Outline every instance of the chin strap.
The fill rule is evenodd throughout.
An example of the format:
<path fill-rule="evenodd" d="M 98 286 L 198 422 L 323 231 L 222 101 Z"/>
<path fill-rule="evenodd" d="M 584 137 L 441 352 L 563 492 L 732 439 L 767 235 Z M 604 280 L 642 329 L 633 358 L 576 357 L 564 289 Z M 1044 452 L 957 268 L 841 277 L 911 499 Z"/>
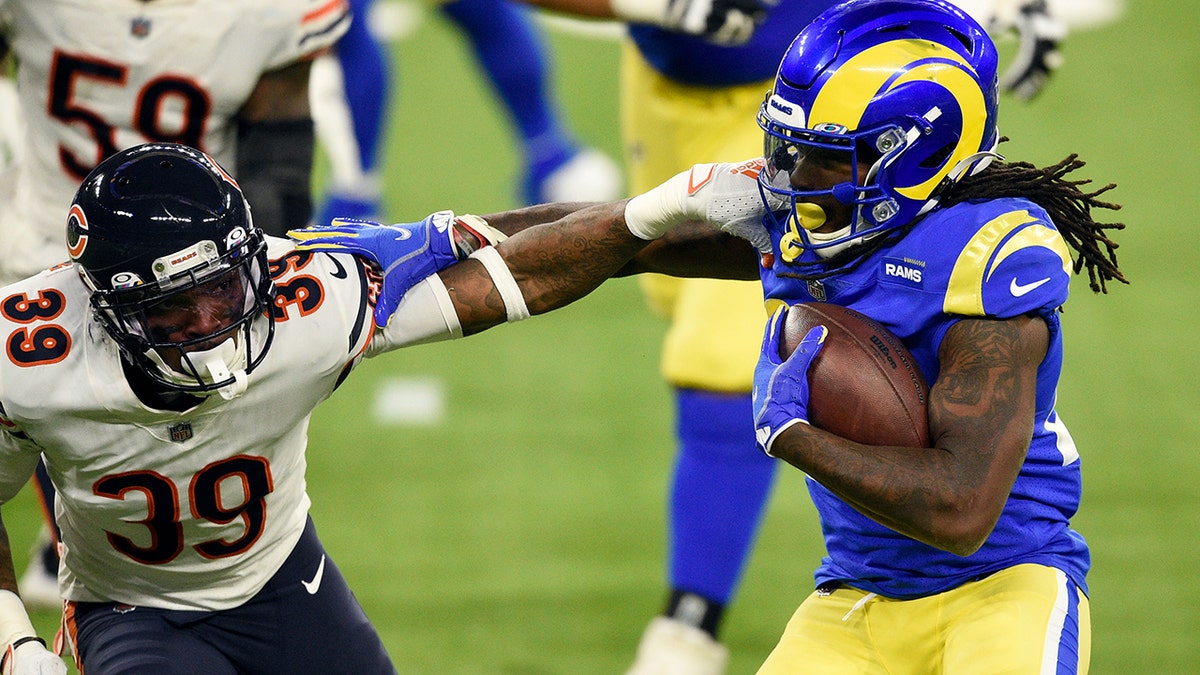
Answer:
<path fill-rule="evenodd" d="M 234 381 L 215 390 L 189 392 L 197 396 L 208 396 L 215 392 L 226 400 L 231 400 L 245 393 L 248 386 L 248 377 L 245 369 L 246 361 L 244 352 L 240 350 L 234 337 L 230 337 L 212 349 L 187 353 L 187 359 L 197 366 L 197 376 L 186 375 L 169 366 L 157 352 L 152 349 L 146 352 L 146 356 L 155 363 L 161 376 L 169 382 L 175 383 L 181 386 L 192 387 L 199 383 L 210 384 L 231 379 Z"/>
<path fill-rule="evenodd" d="M 233 382 L 216 390 L 224 400 L 231 400 L 244 394 L 248 386 L 248 377 L 244 369 L 241 369 L 231 372 L 221 355 L 216 353 L 221 348 L 217 348 L 205 353 L 205 358 L 201 359 L 202 367 L 207 370 L 212 382 L 219 382 L 233 377 Z"/>
<path fill-rule="evenodd" d="M 987 168 L 995 160 L 1003 161 L 1004 157 L 998 153 L 992 150 L 985 150 L 970 155 L 959 161 L 950 171 L 947 175 L 948 179 L 955 182 L 966 176 L 975 175 Z"/>

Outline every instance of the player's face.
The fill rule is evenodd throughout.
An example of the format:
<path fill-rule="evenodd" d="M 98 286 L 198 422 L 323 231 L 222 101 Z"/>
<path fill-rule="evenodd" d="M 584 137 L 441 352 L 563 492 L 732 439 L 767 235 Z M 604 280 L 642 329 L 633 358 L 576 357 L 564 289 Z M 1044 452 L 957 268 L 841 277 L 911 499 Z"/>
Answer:
<path fill-rule="evenodd" d="M 146 310 L 145 327 L 151 341 L 159 343 L 168 342 L 184 343 L 210 336 L 215 337 L 182 347 L 182 351 L 191 352 L 209 350 L 228 339 L 229 335 L 221 332 L 231 326 L 242 316 L 245 307 L 246 291 L 243 281 L 244 276 L 239 269 L 231 271 L 187 291 L 173 296 Z M 160 354 L 170 367 L 178 369 L 181 361 L 180 349 L 160 349 Z"/>
<path fill-rule="evenodd" d="M 824 213 L 824 223 L 812 230 L 820 233 L 835 232 L 849 225 L 854 215 L 853 205 L 843 203 L 827 192 L 836 185 L 852 182 L 861 186 L 865 181 L 869 167 L 859 163 L 858 176 L 854 176 L 854 165 L 850 152 L 816 147 L 799 145 L 794 147 L 792 158 L 795 164 L 790 173 L 790 182 L 793 188 L 799 191 L 821 191 L 826 193 L 798 198 L 799 202 L 814 204 Z"/>

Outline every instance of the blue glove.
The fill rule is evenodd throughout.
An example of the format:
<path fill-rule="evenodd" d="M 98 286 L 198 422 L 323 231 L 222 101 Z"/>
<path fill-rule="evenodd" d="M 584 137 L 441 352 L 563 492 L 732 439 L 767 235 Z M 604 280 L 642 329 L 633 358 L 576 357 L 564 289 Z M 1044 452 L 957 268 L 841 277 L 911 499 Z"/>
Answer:
<path fill-rule="evenodd" d="M 375 324 L 381 327 L 386 326 L 404 294 L 421 280 L 465 257 L 455 240 L 453 225 L 456 217 L 449 210 L 432 214 L 419 222 L 382 225 L 374 222 L 335 218 L 331 225 L 288 231 L 289 236 L 298 242 L 296 250 L 341 252 L 354 254 L 373 262 L 383 275 L 383 286 L 374 311 Z"/>
<path fill-rule="evenodd" d="M 809 394 L 808 371 L 812 362 L 820 351 L 828 334 L 827 327 L 818 325 L 810 329 L 790 357 L 785 360 L 780 358 L 780 339 L 788 308 L 782 307 L 772 315 L 766 326 L 760 357 L 755 369 L 753 395 L 754 422 L 758 446 L 771 457 L 771 446 L 780 433 L 797 423 L 808 424 L 807 413 Z"/>

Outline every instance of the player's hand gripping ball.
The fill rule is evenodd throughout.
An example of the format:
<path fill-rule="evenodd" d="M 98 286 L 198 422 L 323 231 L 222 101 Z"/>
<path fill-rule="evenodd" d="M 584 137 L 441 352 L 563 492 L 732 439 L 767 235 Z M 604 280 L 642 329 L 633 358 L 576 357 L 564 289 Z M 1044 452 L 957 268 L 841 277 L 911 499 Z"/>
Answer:
<path fill-rule="evenodd" d="M 820 352 L 828 333 L 824 326 L 813 326 L 786 355 L 781 352 L 780 342 L 787 317 L 787 309 L 781 306 L 772 316 L 766 326 L 760 357 L 755 369 L 752 395 L 756 441 L 761 450 L 772 456 L 772 447 L 777 437 L 785 430 L 797 424 L 808 424 L 809 381 L 808 372 L 810 365 Z"/>

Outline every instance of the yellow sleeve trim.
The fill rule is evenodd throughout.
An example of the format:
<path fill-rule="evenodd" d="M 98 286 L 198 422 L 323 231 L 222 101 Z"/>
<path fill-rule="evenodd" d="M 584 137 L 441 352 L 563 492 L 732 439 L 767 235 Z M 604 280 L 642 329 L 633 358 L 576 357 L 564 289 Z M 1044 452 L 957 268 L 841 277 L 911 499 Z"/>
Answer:
<path fill-rule="evenodd" d="M 1064 272 L 1070 273 L 1071 261 L 1067 245 L 1057 231 L 1040 223 L 1026 210 L 1007 212 L 989 222 L 976 233 L 960 253 L 950 277 L 944 303 L 945 313 L 973 316 L 984 316 L 982 290 L 983 284 L 1006 258 L 1021 250 L 1033 246 L 1045 247 L 1056 253 L 1062 259 Z M 1009 235 L 1022 227 L 1026 228 L 1010 238 Z"/>

